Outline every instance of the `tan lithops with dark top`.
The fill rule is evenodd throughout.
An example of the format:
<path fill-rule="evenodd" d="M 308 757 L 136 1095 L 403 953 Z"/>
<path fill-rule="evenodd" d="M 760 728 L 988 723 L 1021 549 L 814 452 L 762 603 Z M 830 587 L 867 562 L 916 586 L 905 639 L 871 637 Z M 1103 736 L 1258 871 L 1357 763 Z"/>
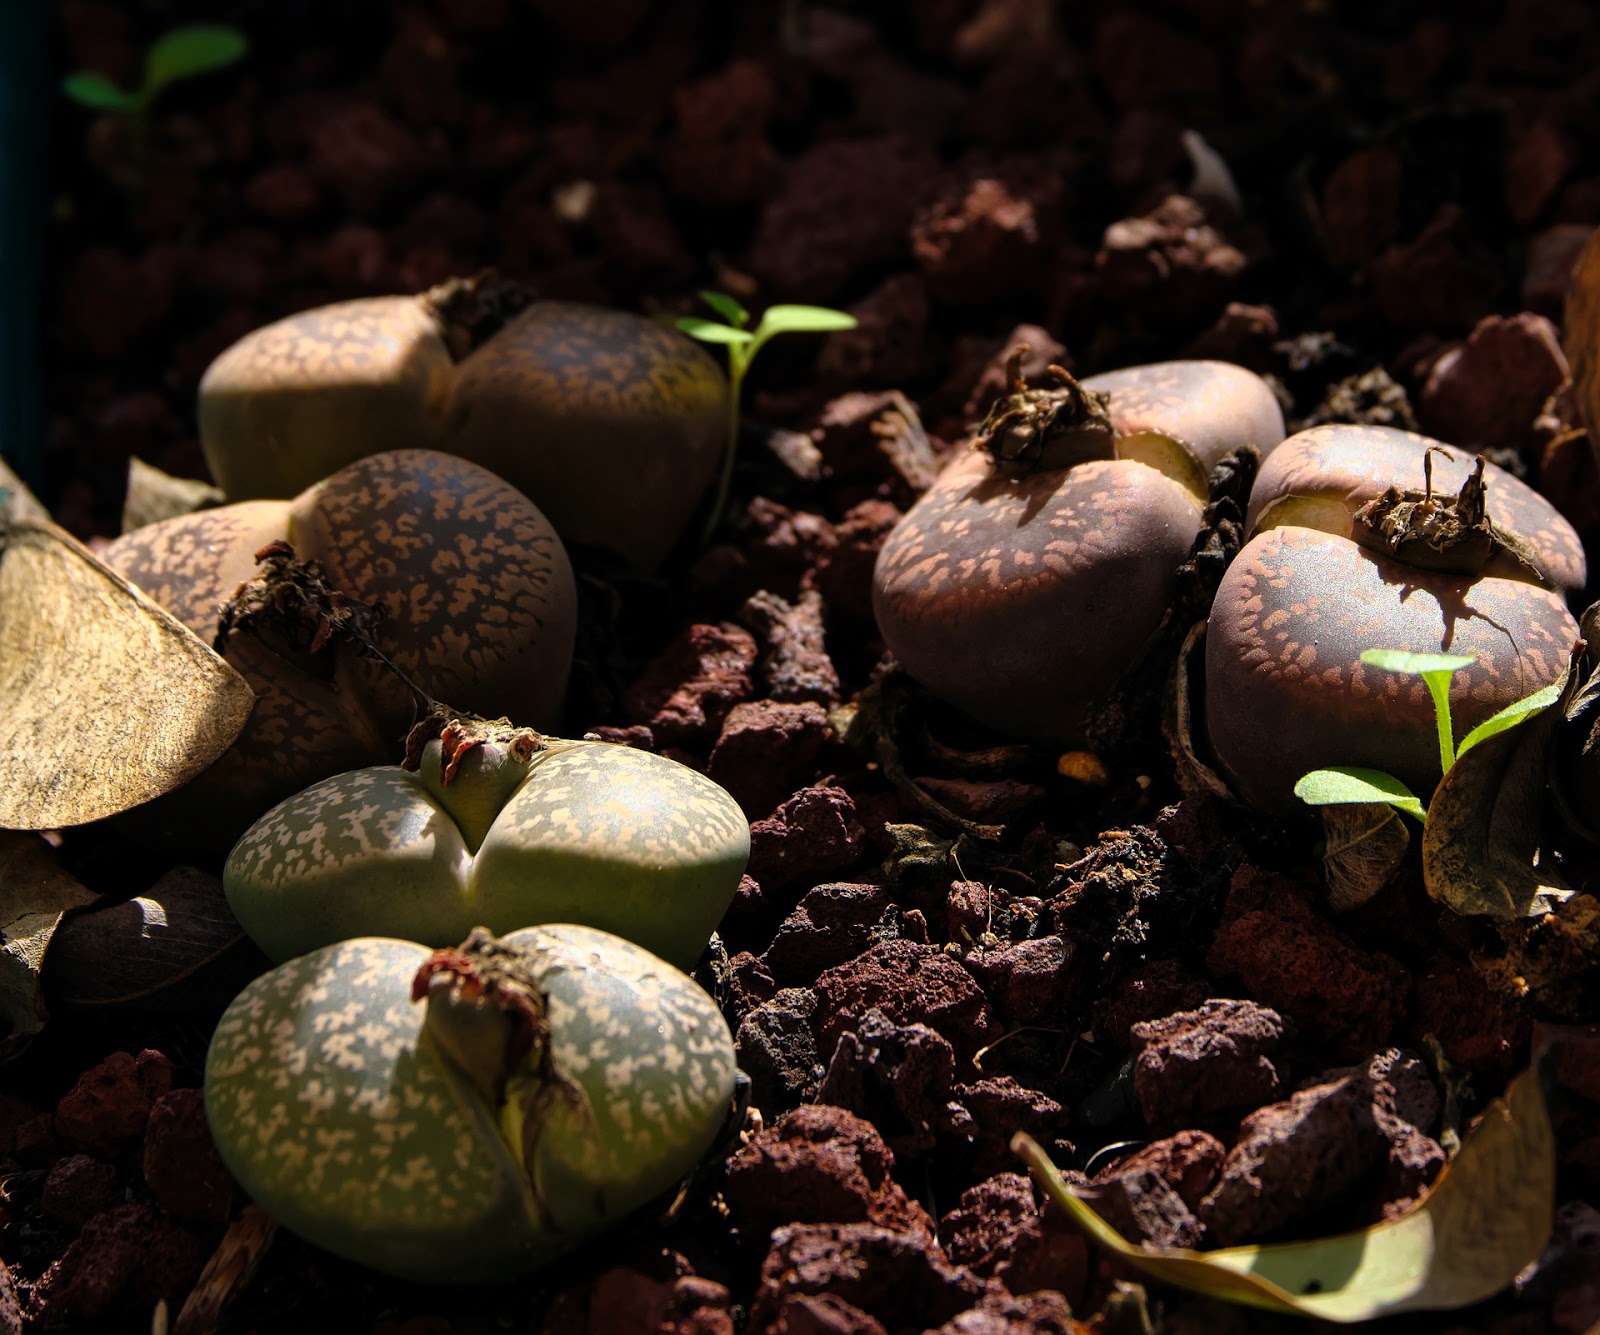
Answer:
<path fill-rule="evenodd" d="M 1206 726 L 1217 760 L 1241 797 L 1267 811 L 1295 811 L 1294 784 L 1310 770 L 1337 766 L 1382 769 L 1424 795 L 1441 779 L 1434 709 L 1424 681 L 1362 665 L 1359 655 L 1368 648 L 1466 655 L 1477 662 L 1452 678 L 1451 705 L 1457 738 L 1505 706 L 1558 679 L 1579 633 L 1561 592 L 1584 582 L 1583 553 L 1569 527 L 1542 497 L 1481 460 L 1466 461 L 1423 437 L 1366 427 L 1329 426 L 1287 440 L 1258 477 L 1248 510 L 1260 529 L 1221 580 L 1206 635 Z"/>
<path fill-rule="evenodd" d="M 524 496 L 479 466 L 438 452 L 402 450 L 360 460 L 289 502 L 249 502 L 149 525 L 110 544 L 104 558 L 208 642 L 218 635 L 220 607 L 258 572 L 257 555 L 283 542 L 299 562 L 315 562 L 329 594 L 373 609 L 371 636 L 378 650 L 427 694 L 478 714 L 512 716 L 547 727 L 559 712 L 575 636 L 575 590 L 566 552 L 547 521 Z M 281 799 L 332 773 L 396 759 L 418 708 L 417 698 L 395 671 L 337 635 L 318 647 L 236 627 L 225 638 L 224 653 L 258 695 L 250 721 L 234 746 L 199 780 L 140 813 L 145 833 L 190 848 L 223 853 L 250 823 Z"/>
<path fill-rule="evenodd" d="M 1150 642 L 1172 604 L 1179 569 L 1198 533 L 1209 471 L 1227 451 L 1246 446 L 1268 453 L 1283 436 L 1282 416 L 1269 386 L 1246 370 L 1218 363 L 1170 363 L 1109 373 L 1077 383 L 1055 370 L 1052 387 L 1028 388 L 1014 374 L 1012 395 L 998 403 L 978 433 L 980 444 L 951 463 L 891 534 L 880 554 L 874 577 L 874 609 L 886 643 L 914 679 L 973 716 L 1012 735 L 1063 743 L 1078 740 L 1089 713 Z"/>
<path fill-rule="evenodd" d="M 291 496 L 357 458 L 396 448 L 423 447 L 450 451 L 484 465 L 532 498 L 567 540 L 613 551 L 637 567 L 657 564 L 680 535 L 716 470 L 728 417 L 727 384 L 711 356 L 677 331 L 634 314 L 569 303 L 532 303 L 492 280 L 472 280 L 416 296 L 369 298 L 306 311 L 250 333 L 219 356 L 201 382 L 199 409 L 202 442 L 211 471 L 231 500 Z"/>
<path fill-rule="evenodd" d="M 726 381 L 710 355 L 677 331 L 628 313 L 574 304 L 543 302 L 529 307 L 460 365 L 448 447 L 501 473 L 535 498 L 567 541 L 616 550 L 638 566 L 654 566 L 668 553 L 715 474 L 725 438 L 729 407 Z"/>

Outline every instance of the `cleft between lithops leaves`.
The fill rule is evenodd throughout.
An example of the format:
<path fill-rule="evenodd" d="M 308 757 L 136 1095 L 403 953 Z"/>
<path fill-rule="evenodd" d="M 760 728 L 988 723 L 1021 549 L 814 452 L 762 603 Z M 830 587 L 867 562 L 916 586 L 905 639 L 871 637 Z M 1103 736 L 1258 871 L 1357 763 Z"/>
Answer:
<path fill-rule="evenodd" d="M 515 726 L 506 718 L 488 720 L 454 711 L 436 703 L 408 735 L 402 768 L 417 774 L 425 788 L 456 823 L 470 852 L 476 854 L 502 809 L 526 777 L 535 756 L 553 744 L 535 729 Z"/>
<path fill-rule="evenodd" d="M 1030 349 L 1026 343 L 1013 346 L 1006 363 L 1007 393 L 992 406 L 977 430 L 975 444 L 989 453 L 1001 475 L 1018 478 L 1042 471 L 1060 470 L 1091 460 L 1110 460 L 1117 457 L 1108 396 L 1082 386 L 1066 369 L 1054 364 L 1047 367 L 1039 385 L 1029 386 L 1020 368 Z"/>

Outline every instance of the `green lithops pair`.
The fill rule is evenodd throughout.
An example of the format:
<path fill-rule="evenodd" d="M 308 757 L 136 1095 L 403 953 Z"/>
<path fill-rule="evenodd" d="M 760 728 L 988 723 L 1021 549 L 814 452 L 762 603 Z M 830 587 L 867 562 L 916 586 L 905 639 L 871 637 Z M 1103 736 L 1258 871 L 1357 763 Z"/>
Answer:
<path fill-rule="evenodd" d="M 321 1247 L 388 1273 L 426 1282 L 478 1283 L 512 1278 L 581 1243 L 675 1185 L 712 1147 L 732 1105 L 737 1071 L 728 1027 L 711 999 L 687 976 L 629 942 L 593 929 L 565 924 L 521 930 L 499 940 L 477 931 L 458 949 L 437 951 L 402 940 L 370 938 L 340 942 L 286 963 L 252 983 L 223 1014 L 208 1053 L 204 1097 L 213 1135 L 228 1167 L 251 1196 L 284 1225 Z"/>
<path fill-rule="evenodd" d="M 611 743 L 558 741 L 502 723 L 453 721 L 414 733 L 409 764 L 356 770 L 320 782 L 276 806 L 247 831 L 227 860 L 223 880 L 230 905 L 246 930 L 271 958 L 282 960 L 335 941 L 366 935 L 398 936 L 440 946 L 461 940 L 475 925 L 499 932 L 551 921 L 579 922 L 622 935 L 684 968 L 692 967 L 737 889 L 750 850 L 748 822 L 732 797 L 702 774 L 663 757 Z"/>

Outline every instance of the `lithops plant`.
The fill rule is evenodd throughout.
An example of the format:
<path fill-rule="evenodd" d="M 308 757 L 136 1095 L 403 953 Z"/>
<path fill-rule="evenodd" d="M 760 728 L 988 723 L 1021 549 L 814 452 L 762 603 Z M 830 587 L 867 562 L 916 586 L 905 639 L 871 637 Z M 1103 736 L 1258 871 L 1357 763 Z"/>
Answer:
<path fill-rule="evenodd" d="M 547 520 L 525 496 L 478 465 L 436 451 L 392 451 L 360 460 L 289 501 L 250 501 L 144 526 L 108 545 L 103 558 L 208 643 L 223 633 L 220 648 L 257 694 L 253 714 L 237 742 L 211 769 L 190 784 L 138 813 L 142 833 L 179 848 L 224 854 L 246 827 L 275 803 L 325 776 L 391 759 L 419 713 L 416 688 L 462 709 L 549 726 L 559 713 L 575 639 L 575 587 L 566 552 Z M 230 632 L 218 615 L 244 584 L 250 612 Z M 388 661 L 363 651 L 352 623 L 362 608 L 371 611 L 362 634 Z M 260 556 L 269 568 L 264 582 L 255 583 Z"/>
<path fill-rule="evenodd" d="M 539 302 L 524 306 L 505 285 L 458 281 L 417 297 L 368 298 L 302 312 L 247 335 L 219 356 L 202 379 L 199 401 L 201 440 L 212 473 L 231 500 L 290 496 L 357 458 L 404 445 L 448 450 L 486 466 L 533 499 L 567 541 L 606 548 L 641 568 L 659 563 L 683 529 L 716 470 L 727 413 L 727 384 L 711 357 L 683 334 L 637 315 L 572 303 Z"/>
<path fill-rule="evenodd" d="M 452 720 L 419 730 L 406 764 L 353 771 L 324 780 L 275 807 L 249 830 L 227 859 L 222 880 L 230 905 L 248 933 L 272 959 L 285 959 L 344 938 L 374 935 L 397 936 L 437 946 L 460 940 L 476 924 L 497 932 L 553 921 L 582 923 L 624 936 L 683 968 L 692 967 L 734 895 L 750 852 L 749 824 L 731 795 L 697 772 L 664 757 L 618 745 L 554 740 L 498 722 Z"/>
<path fill-rule="evenodd" d="M 252 983 L 227 1009 L 213 1036 L 206 1064 L 204 1104 L 222 1158 L 250 1196 L 291 1230 L 334 1253 L 408 1280 L 467 1284 L 515 1278 L 592 1237 L 672 1187 L 704 1157 L 729 1115 L 737 1079 L 732 1040 L 717 1006 L 691 979 L 636 945 L 585 926 L 557 925 L 517 931 L 501 940 L 477 931 L 460 948 L 439 951 L 401 940 L 368 938 L 335 944 L 290 961 Z"/>
<path fill-rule="evenodd" d="M 1455 674 L 1449 702 L 1460 732 L 1559 678 L 1579 631 L 1562 595 L 1585 582 L 1584 556 L 1577 535 L 1547 501 L 1502 470 L 1415 434 L 1385 428 L 1332 425 L 1313 429 L 1287 440 L 1261 470 L 1248 511 L 1256 532 L 1224 576 L 1208 623 L 1205 660 L 1206 731 L 1223 770 L 1243 799 L 1266 810 L 1294 811 L 1293 783 L 1310 770 L 1337 765 L 1383 769 L 1423 795 L 1440 779 L 1434 709 L 1424 682 L 1361 665 L 1363 649 L 1469 655 L 1477 664 Z"/>
<path fill-rule="evenodd" d="M 1044 742 L 1075 743 L 1095 707 L 1150 642 L 1172 604 L 1178 569 L 1197 536 L 1211 471 L 1228 452 L 1247 446 L 1267 455 L 1284 436 L 1282 413 L 1269 385 L 1243 368 L 1219 362 L 1177 362 L 1130 368 L 1078 382 L 1056 367 L 1043 387 L 1026 387 L 1013 354 L 1010 389 L 978 430 L 977 445 L 950 464 L 889 536 L 874 574 L 874 610 L 885 641 L 907 671 L 936 694 L 1003 732 Z"/>

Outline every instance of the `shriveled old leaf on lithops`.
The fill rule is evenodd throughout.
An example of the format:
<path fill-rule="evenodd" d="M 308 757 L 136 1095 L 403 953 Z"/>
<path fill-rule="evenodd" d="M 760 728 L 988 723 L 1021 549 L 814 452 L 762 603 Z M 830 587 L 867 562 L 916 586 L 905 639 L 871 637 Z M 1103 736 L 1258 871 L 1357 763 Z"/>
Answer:
<path fill-rule="evenodd" d="M 0 1062 L 15 1056 L 43 1026 L 47 1012 L 38 982 L 45 951 L 69 910 L 92 903 L 97 896 L 57 866 L 52 849 L 41 836 L 29 833 L 0 830 Z"/>
<path fill-rule="evenodd" d="M 1519 1272 L 1540 1255 L 1552 1230 L 1555 1186 L 1554 1139 L 1537 1060 L 1512 1082 L 1504 1097 L 1492 1103 L 1426 1197 L 1402 1215 L 1360 1231 L 1315 1240 L 1204 1252 L 1131 1245 L 1074 1193 L 1039 1146 L 1022 1132 L 1011 1142 L 1045 1190 L 1096 1243 L 1153 1279 L 1220 1300 L 1347 1324 L 1407 1311 L 1451 1310 L 1487 1299 L 1511 1284 Z"/>
<path fill-rule="evenodd" d="M 212 764 L 238 736 L 255 699 L 244 679 L 192 633 L 58 528 L 46 522 L 18 521 L 0 534 L 0 725 L 7 744 L 0 751 L 0 828 L 43 829 L 81 824 L 116 814 L 178 787 Z"/>
<path fill-rule="evenodd" d="M 1580 413 L 1590 434 L 1591 446 L 1600 452 L 1600 229 L 1589 239 L 1574 268 L 1566 298 L 1564 321 L 1564 343 Z"/>
<path fill-rule="evenodd" d="M 219 506 L 227 499 L 221 489 L 207 482 L 170 475 L 134 456 L 130 461 L 122 519 L 122 533 L 169 518 Z"/>
<path fill-rule="evenodd" d="M 1429 894 L 1458 913 L 1510 920 L 1542 916 L 1573 892 L 1541 849 L 1546 793 L 1547 753 L 1561 714 L 1551 692 L 1542 711 L 1524 715 L 1516 724 L 1465 746 L 1430 802 L 1421 844 L 1425 888 Z"/>
<path fill-rule="evenodd" d="M 10 522 L 18 520 L 48 520 L 48 511 L 32 494 L 23 482 L 4 461 L 0 459 L 0 522 Z"/>
<path fill-rule="evenodd" d="M 1410 845 L 1410 833 L 1398 811 L 1387 802 L 1333 804 L 1321 807 L 1325 846 L 1323 861 L 1330 905 L 1337 911 L 1351 910 L 1369 901 L 1387 884 L 1401 864 Z"/>

